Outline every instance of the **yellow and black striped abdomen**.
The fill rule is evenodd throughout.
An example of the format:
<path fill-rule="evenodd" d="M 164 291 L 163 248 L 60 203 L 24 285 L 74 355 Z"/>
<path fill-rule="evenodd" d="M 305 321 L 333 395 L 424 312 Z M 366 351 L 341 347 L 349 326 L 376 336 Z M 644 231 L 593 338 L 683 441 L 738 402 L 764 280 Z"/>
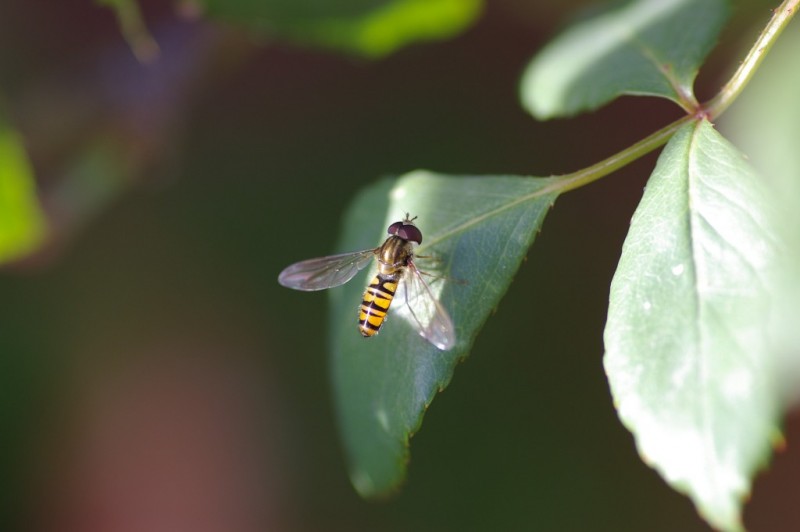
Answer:
<path fill-rule="evenodd" d="M 376 334 L 382 325 L 395 294 L 400 276 L 399 273 L 391 274 L 384 274 L 378 273 L 371 281 L 365 290 L 359 312 L 359 330 L 364 337 L 370 337 Z"/>

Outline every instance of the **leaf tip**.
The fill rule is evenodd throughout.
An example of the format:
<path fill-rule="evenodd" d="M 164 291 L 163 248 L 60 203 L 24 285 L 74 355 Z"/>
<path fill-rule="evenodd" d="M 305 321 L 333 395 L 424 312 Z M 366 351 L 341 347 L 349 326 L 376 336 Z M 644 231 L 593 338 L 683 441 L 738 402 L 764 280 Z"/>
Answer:
<path fill-rule="evenodd" d="M 352 484 L 361 497 L 368 498 L 375 495 L 375 484 L 369 474 L 365 471 L 359 468 L 355 468 L 350 471 L 350 478 Z"/>

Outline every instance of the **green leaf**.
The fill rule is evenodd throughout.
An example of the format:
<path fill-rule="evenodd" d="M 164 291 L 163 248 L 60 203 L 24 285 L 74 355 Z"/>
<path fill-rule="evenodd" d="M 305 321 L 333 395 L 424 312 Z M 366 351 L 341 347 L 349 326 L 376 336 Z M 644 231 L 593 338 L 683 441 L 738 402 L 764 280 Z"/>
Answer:
<path fill-rule="evenodd" d="M 419 268 L 440 277 L 429 281 L 455 323 L 457 342 L 453 349 L 443 352 L 421 338 L 401 316 L 404 304 L 396 300 L 378 337 L 363 339 L 357 330 L 356 311 L 368 278 L 362 274 L 342 288 L 332 289 L 332 370 L 338 416 L 354 486 L 364 496 L 384 495 L 397 487 L 405 477 L 409 438 L 419 428 L 424 413 L 436 393 L 448 385 L 457 362 L 466 356 L 478 332 L 503 296 L 557 195 L 552 178 L 494 177 L 455 177 L 417 171 L 395 180 L 385 180 L 365 190 L 348 210 L 340 251 L 373 248 L 385 239 L 387 226 L 410 212 L 424 236 L 418 254 L 435 256 L 431 260 L 418 259 Z"/>
<path fill-rule="evenodd" d="M 371 57 L 382 57 L 414 42 L 450 38 L 468 27 L 478 18 L 483 6 L 483 0 L 350 0 L 344 1 L 312 0 L 201 0 L 209 15 L 244 24 L 258 31 L 303 43 L 332 48 Z"/>
<path fill-rule="evenodd" d="M 0 264 L 20 258 L 33 251 L 41 244 L 45 236 L 45 219 L 39 205 L 33 171 L 22 143 L 20 135 L 7 124 L 0 114 Z"/>
<path fill-rule="evenodd" d="M 776 191 L 775 212 L 780 218 L 779 226 L 788 250 L 781 254 L 783 273 L 780 295 L 783 308 L 777 312 L 776 341 L 785 355 L 780 361 L 781 365 L 779 372 L 788 404 L 796 403 L 800 397 L 800 329 L 797 325 L 800 321 L 800 210 L 797 205 L 800 198 L 800 151 L 798 147 L 800 132 L 800 71 L 797 67 L 797 51 L 800 47 L 800 32 L 785 31 L 776 43 L 747 88 L 720 121 L 719 128 L 742 148 L 752 163 Z"/>
<path fill-rule="evenodd" d="M 538 119 L 572 115 L 597 108 L 623 94 L 659 96 L 673 100 L 684 108 L 692 108 L 696 103 L 692 86 L 700 65 L 711 49 L 727 16 L 727 2 L 723 0 L 642 0 L 618 5 L 599 15 L 575 24 L 555 39 L 538 54 L 527 67 L 521 82 L 521 97 L 524 107 Z"/>
<path fill-rule="evenodd" d="M 767 331 L 773 304 L 777 242 L 768 189 L 733 146 L 704 121 L 684 125 L 669 142 L 659 160 L 633 219 L 611 287 L 609 312 L 605 335 L 605 366 L 620 418 L 634 434 L 640 454 L 676 489 L 691 496 L 701 514 L 716 528 L 740 529 L 741 500 L 748 494 L 753 473 L 768 458 L 771 441 L 778 437 L 776 422 L 778 413 L 773 354 L 768 348 Z"/>

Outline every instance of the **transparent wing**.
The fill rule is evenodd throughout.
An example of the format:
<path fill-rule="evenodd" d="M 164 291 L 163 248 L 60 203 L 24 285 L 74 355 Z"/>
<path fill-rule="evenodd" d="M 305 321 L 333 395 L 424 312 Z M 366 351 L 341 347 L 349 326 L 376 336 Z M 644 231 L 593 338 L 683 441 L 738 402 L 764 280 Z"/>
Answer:
<path fill-rule="evenodd" d="M 404 278 L 404 298 L 406 305 L 406 309 L 401 310 L 401 316 L 406 310 L 410 317 L 409 321 L 422 337 L 441 350 L 449 350 L 455 345 L 456 339 L 453 323 L 449 315 L 429 286 L 423 278 L 420 272 L 413 263 L 409 262 Z"/>
<path fill-rule="evenodd" d="M 279 275 L 278 281 L 282 285 L 293 289 L 307 291 L 321 290 L 341 285 L 353 278 L 375 255 L 376 249 L 360 251 L 311 259 L 293 264 L 284 269 Z"/>

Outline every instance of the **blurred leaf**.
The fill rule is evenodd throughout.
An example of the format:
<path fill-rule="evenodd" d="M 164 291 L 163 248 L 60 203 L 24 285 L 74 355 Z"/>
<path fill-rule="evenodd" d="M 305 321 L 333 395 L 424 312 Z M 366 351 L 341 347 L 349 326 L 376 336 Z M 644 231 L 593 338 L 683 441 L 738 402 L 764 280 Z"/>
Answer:
<path fill-rule="evenodd" d="M 19 134 L 8 125 L 0 114 L 0 264 L 21 257 L 37 249 L 44 239 L 46 226 L 45 219 L 40 207 L 37 195 L 34 174 Z"/>
<path fill-rule="evenodd" d="M 63 178 L 52 189 L 49 199 L 56 206 L 67 229 L 73 230 L 89 222 L 121 196 L 136 179 L 136 174 L 141 171 L 137 160 L 128 156 L 124 142 L 107 132 L 104 137 L 93 138 L 75 154 L 76 156 L 65 169 Z"/>
<path fill-rule="evenodd" d="M 727 2 L 723 0 L 642 0 L 615 6 L 601 14 L 573 25 L 544 48 L 527 67 L 521 82 L 521 97 L 524 107 L 538 119 L 567 116 L 595 109 L 624 94 L 661 96 L 672 100 L 685 107 L 696 102 L 692 86 L 699 67 L 711 49 L 727 16 Z"/>
<path fill-rule="evenodd" d="M 337 49 L 372 57 L 383 57 L 413 42 L 449 38 L 464 30 L 476 20 L 483 6 L 483 0 L 362 0 L 334 1 L 312 0 L 198 0 L 210 16 L 241 23 L 267 34 L 283 37 L 299 42 Z"/>
<path fill-rule="evenodd" d="M 800 331 L 800 320 L 800 210 L 797 205 L 800 200 L 800 151 L 797 146 L 800 134 L 800 72 L 798 68 L 797 51 L 800 47 L 800 31 L 786 31 L 776 43 L 743 94 L 737 100 L 720 121 L 719 128 L 734 140 L 748 156 L 751 162 L 777 191 L 775 209 L 781 221 L 778 225 L 789 248 L 781 256 L 785 279 L 781 284 L 782 310 L 776 313 L 779 322 L 776 326 L 777 342 L 784 354 L 779 373 L 789 403 L 800 400 Z"/>
<path fill-rule="evenodd" d="M 436 260 L 419 260 L 420 268 L 439 277 L 431 279 L 432 290 L 440 292 L 440 300 L 449 311 L 456 327 L 457 343 L 451 351 L 441 351 L 424 340 L 400 317 L 405 303 L 396 301 L 379 336 L 366 340 L 358 333 L 356 311 L 368 279 L 362 275 L 342 288 L 332 290 L 332 370 L 340 428 L 348 456 L 352 483 L 363 496 L 378 496 L 394 490 L 403 480 L 409 455 L 409 438 L 420 426 L 423 415 L 436 393 L 448 385 L 457 362 L 466 356 L 479 330 L 503 296 L 557 195 L 552 179 L 513 177 L 455 177 L 417 171 L 393 181 L 385 180 L 363 192 L 349 209 L 340 250 L 370 249 L 384 240 L 388 224 L 401 219 L 407 211 L 418 216 L 416 223 L 424 235 L 418 254 L 433 254 Z"/>
<path fill-rule="evenodd" d="M 686 125 L 672 138 L 661 155 L 634 217 L 611 288 L 609 313 L 605 334 L 605 365 L 620 418 L 634 434 L 641 454 L 674 488 L 688 494 L 711 525 L 724 529 L 740 529 L 741 500 L 748 494 L 753 473 L 768 457 L 771 439 L 777 438 L 776 418 L 778 414 L 773 353 L 768 350 L 768 327 L 771 310 L 777 249 L 777 233 L 769 215 L 773 206 L 765 184 L 750 168 L 739 153 L 705 121 Z"/>

